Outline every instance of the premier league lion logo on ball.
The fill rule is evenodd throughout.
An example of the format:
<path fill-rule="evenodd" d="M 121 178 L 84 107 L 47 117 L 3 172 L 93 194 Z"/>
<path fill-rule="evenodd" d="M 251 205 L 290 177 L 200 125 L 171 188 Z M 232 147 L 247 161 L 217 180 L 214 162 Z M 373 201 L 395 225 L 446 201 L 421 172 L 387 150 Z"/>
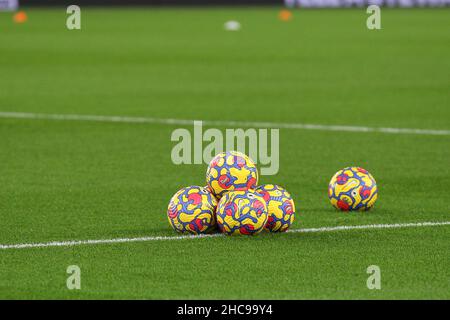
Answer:
<path fill-rule="evenodd" d="M 347 167 L 337 172 L 332 178 L 329 184 L 328 191 L 329 198 L 333 206 L 343 211 L 366 211 L 372 208 L 377 199 L 378 191 L 376 182 L 372 175 L 365 169 L 358 167 Z"/>

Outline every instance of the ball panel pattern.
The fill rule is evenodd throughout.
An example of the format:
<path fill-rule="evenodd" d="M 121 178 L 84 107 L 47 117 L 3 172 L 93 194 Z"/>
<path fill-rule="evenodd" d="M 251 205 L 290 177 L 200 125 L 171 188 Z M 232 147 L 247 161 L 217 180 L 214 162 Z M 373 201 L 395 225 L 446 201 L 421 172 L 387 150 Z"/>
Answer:
<path fill-rule="evenodd" d="M 337 172 L 332 178 L 329 184 L 328 190 L 328 194 L 331 204 L 338 209 L 345 211 L 365 211 L 371 209 L 378 198 L 378 191 L 376 182 L 372 175 L 365 169 L 358 167 L 347 167 Z"/>
<path fill-rule="evenodd" d="M 291 196 L 287 190 L 277 185 L 269 184 L 257 186 L 256 192 L 262 195 L 268 206 L 268 220 L 264 228 L 268 231 L 273 232 L 286 232 L 295 220 L 295 205 Z"/>
<path fill-rule="evenodd" d="M 267 205 L 264 199 L 259 195 L 252 191 L 248 190 L 249 191 L 232 191 L 225 194 L 221 199 L 218 204 L 216 212 L 217 216 L 217 222 L 218 226 L 221 231 L 230 235 L 251 235 L 256 234 L 262 231 L 267 221 L 268 216 Z"/>
<path fill-rule="evenodd" d="M 215 211 L 217 204 L 217 200 L 211 192 L 205 187 L 195 186 L 191 186 L 179 190 L 170 200 L 167 213 L 170 225 L 177 231 L 183 233 L 188 233 L 197 234 L 206 233 L 210 231 L 216 226 Z"/>
<path fill-rule="evenodd" d="M 219 200 L 225 192 L 237 190 L 246 190 L 255 188 L 258 181 L 258 174 L 255 162 L 246 155 L 236 151 L 230 151 L 226 152 L 223 152 L 215 156 L 211 161 L 208 167 L 206 175 L 206 180 L 207 184 L 210 189 Z"/>

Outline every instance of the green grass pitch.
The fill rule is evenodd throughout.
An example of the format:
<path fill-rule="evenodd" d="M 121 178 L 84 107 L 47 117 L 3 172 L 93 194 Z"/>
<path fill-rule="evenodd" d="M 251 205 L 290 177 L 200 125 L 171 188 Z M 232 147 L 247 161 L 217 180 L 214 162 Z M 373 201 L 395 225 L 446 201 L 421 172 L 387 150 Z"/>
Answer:
<path fill-rule="evenodd" d="M 0 13 L 0 111 L 69 114 L 114 115 L 190 119 L 283 122 L 450 130 L 450 45 L 450 11 L 446 9 L 382 9 L 382 30 L 366 30 L 366 9 L 338 10 L 295 10 L 293 20 L 284 23 L 277 18 L 279 8 L 159 9 L 82 9 L 82 31 L 67 31 L 65 9 L 26 9 L 29 18 L 27 24 L 13 24 L 10 13 Z M 450 299 L 450 226 L 381 230 L 358 230 L 322 233 L 265 234 L 254 237 L 226 237 L 186 240 L 0 250 L 0 298 L 77 298 L 221 299 L 230 298 L 269 299 L 404 299 Z M 172 165 L 170 133 L 177 127 L 165 125 L 12 119 L 0 118 L 0 244 L 30 243 L 52 241 L 175 235 L 167 222 L 166 208 L 171 195 L 182 186 L 204 184 L 206 165 Z M 294 197 L 298 211 L 293 229 L 329 226 L 403 223 L 427 221 L 449 221 L 450 136 L 317 131 L 280 129 L 280 173 L 260 178 L 261 183 L 276 183 L 286 187 Z M 327 198 L 327 183 L 337 169 L 354 164 L 369 169 L 379 184 L 379 198 L 372 212 L 345 214 L 333 210 Z M 81 290 L 66 289 L 66 268 L 70 265 L 81 266 Z M 369 290 L 366 286 L 368 265 L 381 267 L 381 290 Z M 224 32 L 223 22 L 234 19 L 243 24 L 240 32 Z"/>

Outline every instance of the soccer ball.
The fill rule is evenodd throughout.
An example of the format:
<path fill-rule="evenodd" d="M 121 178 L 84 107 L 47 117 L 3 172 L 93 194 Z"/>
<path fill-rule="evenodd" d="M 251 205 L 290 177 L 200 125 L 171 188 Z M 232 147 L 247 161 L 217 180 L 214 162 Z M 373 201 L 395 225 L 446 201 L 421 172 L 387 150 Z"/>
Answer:
<path fill-rule="evenodd" d="M 343 211 L 365 211 L 370 209 L 374 204 L 377 198 L 377 188 L 376 181 L 368 171 L 359 167 L 347 167 L 337 172 L 332 178 L 329 184 L 328 191 L 329 198 L 333 206 Z"/>
<path fill-rule="evenodd" d="M 226 152 L 223 152 L 215 156 L 211 161 L 208 167 L 206 175 L 206 182 L 210 189 L 219 200 L 222 197 L 224 193 L 229 191 L 254 189 L 258 181 L 258 173 L 255 163 L 246 155 L 236 151 L 230 151 Z"/>
<path fill-rule="evenodd" d="M 217 207 L 217 223 L 220 231 L 230 235 L 252 235 L 261 232 L 266 224 L 268 217 L 267 205 L 262 196 L 250 190 L 245 191 L 232 191 L 225 194 L 220 200 Z"/>
<path fill-rule="evenodd" d="M 217 205 L 217 201 L 213 194 L 209 191 L 207 187 L 193 186 L 189 186 L 180 190 L 171 198 L 167 212 L 170 225 L 177 231 L 183 233 L 188 233 L 197 234 L 206 233 L 212 230 L 216 225 L 215 211 Z"/>
<path fill-rule="evenodd" d="M 225 30 L 230 31 L 237 31 L 241 29 L 241 24 L 237 21 L 236 21 L 230 20 L 232 21 L 227 21 L 224 25 Z"/>
<path fill-rule="evenodd" d="M 268 206 L 268 220 L 265 226 L 265 230 L 272 232 L 283 232 L 287 230 L 294 221 L 295 209 L 294 201 L 288 191 L 277 185 L 267 184 L 256 187 L 256 192 L 262 195 Z"/>

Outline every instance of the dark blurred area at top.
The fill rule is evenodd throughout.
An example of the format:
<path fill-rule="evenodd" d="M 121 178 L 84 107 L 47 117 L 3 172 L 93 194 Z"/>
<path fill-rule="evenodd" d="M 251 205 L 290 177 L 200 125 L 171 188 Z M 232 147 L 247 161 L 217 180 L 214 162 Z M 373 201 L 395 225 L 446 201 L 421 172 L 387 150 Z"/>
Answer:
<path fill-rule="evenodd" d="M 241 5 L 282 5 L 284 0 L 73 0 L 69 1 L 61 0 L 19 0 L 20 6 L 66 6 L 70 5 L 87 6 L 93 6 L 114 5 L 118 6 L 137 5 L 146 6 L 144 5 L 164 6 L 175 5 L 179 6 L 202 5 L 234 5 L 232 6 Z"/>

